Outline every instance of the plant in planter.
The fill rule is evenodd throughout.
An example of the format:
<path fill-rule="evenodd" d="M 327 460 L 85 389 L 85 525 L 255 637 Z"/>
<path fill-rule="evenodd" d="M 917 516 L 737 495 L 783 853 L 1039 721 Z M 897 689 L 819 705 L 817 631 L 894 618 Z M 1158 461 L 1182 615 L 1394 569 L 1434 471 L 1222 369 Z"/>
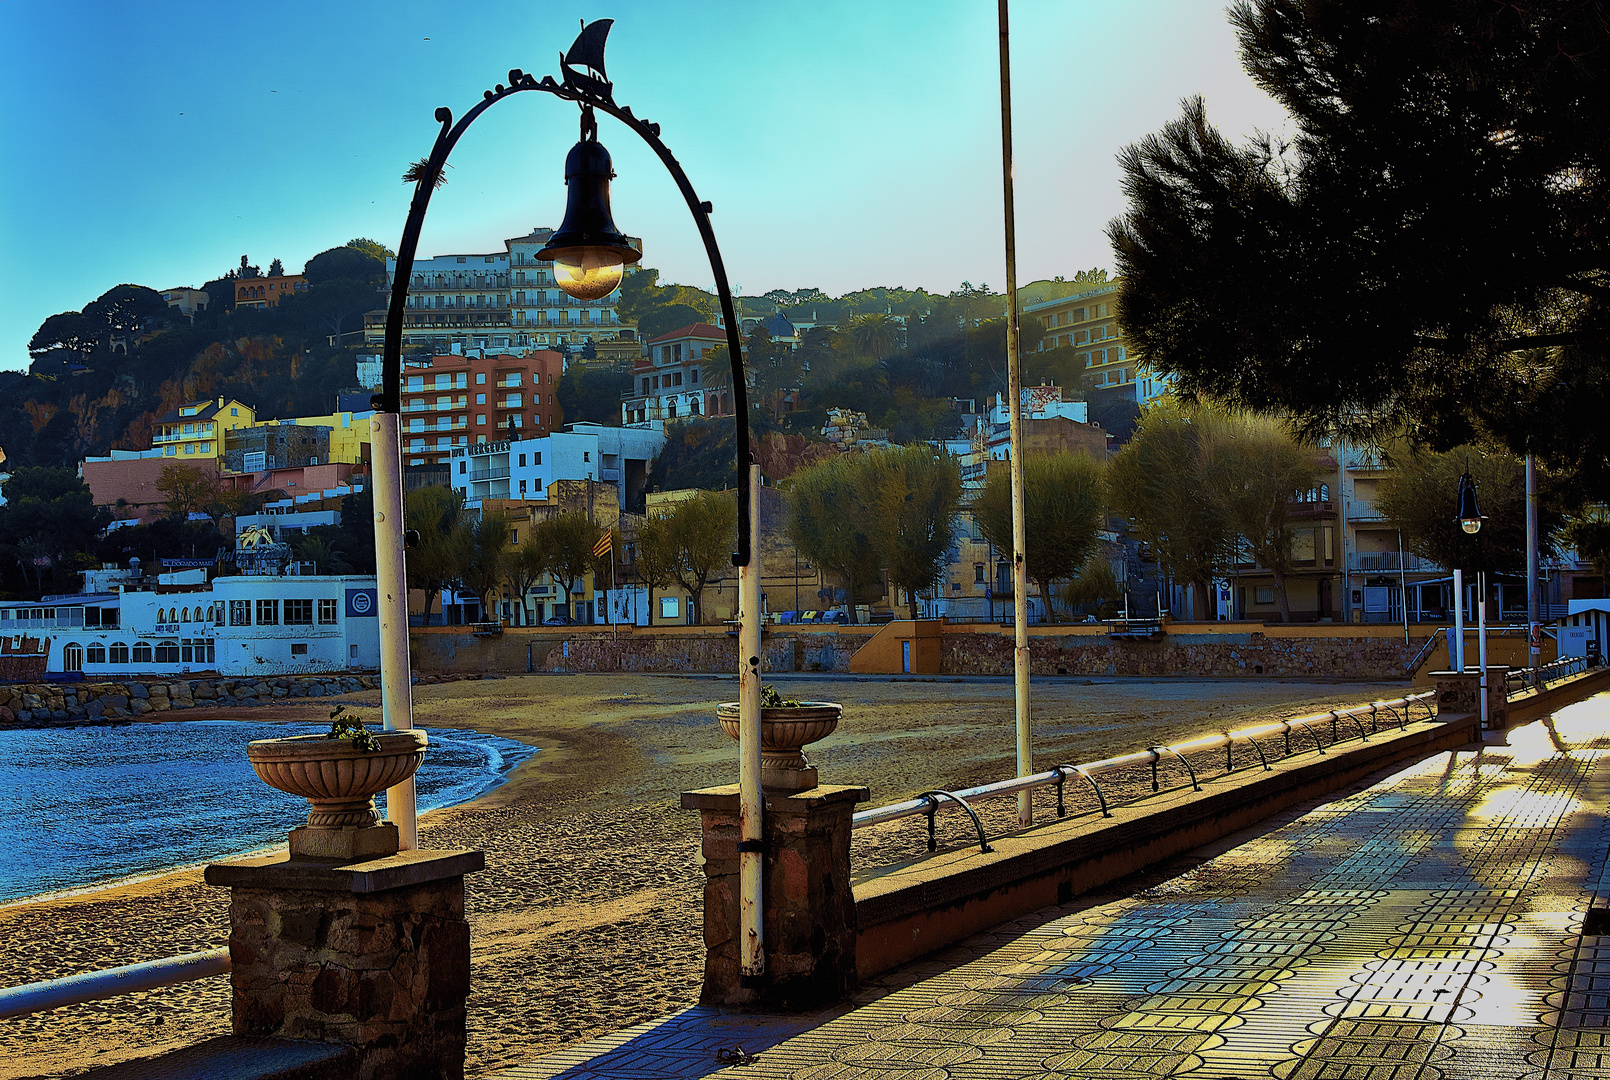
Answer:
<path fill-rule="evenodd" d="M 769 683 L 761 689 L 761 783 L 764 788 L 795 793 L 818 785 L 817 769 L 806 760 L 802 747 L 828 736 L 835 730 L 842 712 L 841 703 L 784 699 Z M 739 705 L 736 701 L 718 704 L 717 717 L 724 732 L 735 741 L 739 738 Z"/>
<path fill-rule="evenodd" d="M 417 729 L 375 732 L 338 704 L 332 711 L 330 733 L 251 741 L 247 756 L 256 774 L 271 787 L 308 799 L 310 810 L 306 824 L 290 832 L 289 845 L 291 857 L 349 861 L 395 854 L 400 849 L 396 825 L 380 821 L 373 795 L 408 779 L 418 770 L 428 743 L 426 733 Z"/>

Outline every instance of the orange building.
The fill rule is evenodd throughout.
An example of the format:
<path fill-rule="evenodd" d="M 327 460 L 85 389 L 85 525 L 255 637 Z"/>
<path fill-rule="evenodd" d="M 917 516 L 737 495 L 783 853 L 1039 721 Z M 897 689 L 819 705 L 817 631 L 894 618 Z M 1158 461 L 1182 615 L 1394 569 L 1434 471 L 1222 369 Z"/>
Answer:
<path fill-rule="evenodd" d="M 557 382 L 564 369 L 560 354 L 550 350 L 530 350 L 523 356 L 501 353 L 489 355 L 438 354 L 425 365 L 410 361 L 403 371 L 401 428 L 405 461 L 409 466 L 447 463 L 454 448 L 479 443 L 541 438 L 561 428 L 563 416 L 557 401 Z"/>
<path fill-rule="evenodd" d="M 262 307 L 277 306 L 281 298 L 287 294 L 306 291 L 308 285 L 305 277 L 297 274 L 273 277 L 238 278 L 235 283 L 235 307 Z"/>

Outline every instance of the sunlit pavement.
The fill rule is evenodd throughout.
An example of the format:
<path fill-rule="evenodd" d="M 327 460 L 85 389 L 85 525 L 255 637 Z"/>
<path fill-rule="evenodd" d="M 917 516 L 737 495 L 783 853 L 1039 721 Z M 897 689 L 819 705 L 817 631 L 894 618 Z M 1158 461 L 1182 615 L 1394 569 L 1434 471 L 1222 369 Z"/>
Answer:
<path fill-rule="evenodd" d="M 1602 695 L 1508 734 L 1508 742 L 1439 755 L 1354 795 L 1336 800 L 1133 897 L 1070 913 L 1042 912 L 971 940 L 961 949 L 865 988 L 850 1010 L 805 1018 L 727 1016 L 701 1007 L 557 1053 L 500 1075 L 511 1078 L 761 1077 L 804 1080 L 1197 1076 L 1297 1080 L 1435 1080 L 1442 1077 L 1610 1077 L 1610 939 L 1580 934 L 1585 910 L 1609 903 L 1610 695 Z"/>

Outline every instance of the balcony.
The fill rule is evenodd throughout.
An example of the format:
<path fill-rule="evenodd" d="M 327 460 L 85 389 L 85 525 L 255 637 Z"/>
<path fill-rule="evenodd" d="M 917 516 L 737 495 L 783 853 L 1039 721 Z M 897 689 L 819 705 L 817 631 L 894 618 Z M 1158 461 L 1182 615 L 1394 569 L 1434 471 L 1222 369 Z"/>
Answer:
<path fill-rule="evenodd" d="M 1444 568 L 1432 561 L 1406 552 L 1401 556 L 1396 552 L 1354 552 L 1348 560 L 1348 569 L 1353 572 L 1364 573 L 1442 573 Z"/>
<path fill-rule="evenodd" d="M 495 402 L 496 407 L 502 409 L 518 409 L 523 407 L 521 395 L 510 395 L 499 401 Z"/>
<path fill-rule="evenodd" d="M 507 465 L 474 472 L 469 475 L 470 482 L 477 482 L 503 479 L 507 479 L 510 475 L 510 469 Z"/>
<path fill-rule="evenodd" d="M 1328 501 L 1301 501 L 1288 504 L 1287 513 L 1290 520 L 1312 520 L 1335 516 L 1335 503 Z"/>
<path fill-rule="evenodd" d="M 497 389 L 510 389 L 522 387 L 522 382 L 520 378 L 514 378 L 512 379 L 506 379 L 498 381 L 493 385 Z"/>

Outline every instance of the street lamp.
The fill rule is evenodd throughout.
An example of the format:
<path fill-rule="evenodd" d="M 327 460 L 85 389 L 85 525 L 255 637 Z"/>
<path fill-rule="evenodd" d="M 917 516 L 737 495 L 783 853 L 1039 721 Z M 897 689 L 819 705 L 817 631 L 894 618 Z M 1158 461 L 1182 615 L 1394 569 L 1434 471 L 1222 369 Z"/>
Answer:
<path fill-rule="evenodd" d="M 562 81 L 514 70 L 455 123 L 451 109 L 439 108 L 433 114 L 441 126 L 429 155 L 404 172 L 415 188 L 398 250 L 383 349 L 381 392 L 372 398 L 371 442 L 375 479 L 375 527 L 380 613 L 383 716 L 387 729 L 412 728 L 399 414 L 401 409 L 401 341 L 409 283 L 425 214 L 453 147 L 483 111 L 517 93 L 539 91 L 580 106 L 580 138 L 566 158 L 567 209 L 562 225 L 538 256 L 553 260 L 558 286 L 573 297 L 591 299 L 606 296 L 621 282 L 625 266 L 642 258 L 614 224 L 609 204 L 610 156 L 597 140 L 596 111 L 614 117 L 646 142 L 669 171 L 691 212 L 709 258 L 725 323 L 732 377 L 738 475 L 737 549 L 732 561 L 739 570 L 739 749 L 742 835 L 740 845 L 740 974 L 756 977 L 764 973 L 761 907 L 760 671 L 760 619 L 757 517 L 750 509 L 758 497 L 758 473 L 750 454 L 742 347 L 732 295 L 710 221 L 711 204 L 700 199 L 674 155 L 659 137 L 660 127 L 615 102 L 604 64 L 605 43 L 613 20 L 588 23 L 560 60 Z M 412 780 L 388 791 L 388 810 L 407 849 L 418 846 Z"/>
<path fill-rule="evenodd" d="M 1479 537 L 1485 520 L 1478 505 L 1475 481 L 1467 469 L 1459 478 L 1457 519 L 1462 534 L 1478 537 L 1477 597 L 1479 685 L 1483 726 L 1487 723 L 1488 707 L 1488 690 L 1485 607 L 1486 603 L 1483 557 L 1484 549 Z M 1460 634 L 1460 670 L 1463 671 L 1463 634 L 1461 625 Z M 1456 598 L 1462 602 L 1462 581 L 1456 581 Z"/>

